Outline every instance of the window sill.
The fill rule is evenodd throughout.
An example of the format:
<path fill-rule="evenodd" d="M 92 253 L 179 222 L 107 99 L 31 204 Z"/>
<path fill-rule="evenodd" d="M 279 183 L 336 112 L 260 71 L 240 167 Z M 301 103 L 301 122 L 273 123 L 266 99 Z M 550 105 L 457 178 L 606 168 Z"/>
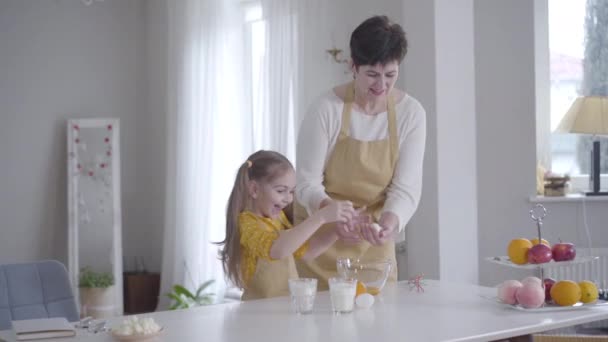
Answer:
<path fill-rule="evenodd" d="M 552 203 L 575 202 L 608 202 L 608 196 L 586 196 L 582 193 L 571 193 L 564 196 L 546 196 L 538 195 L 530 196 L 529 201 L 532 203 Z"/>

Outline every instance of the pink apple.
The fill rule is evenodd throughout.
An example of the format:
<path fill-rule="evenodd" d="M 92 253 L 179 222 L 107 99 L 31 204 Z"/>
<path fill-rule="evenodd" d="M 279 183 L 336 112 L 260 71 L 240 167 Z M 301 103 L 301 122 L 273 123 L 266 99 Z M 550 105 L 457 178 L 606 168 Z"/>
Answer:
<path fill-rule="evenodd" d="M 518 289 L 522 287 L 522 285 L 519 281 L 515 280 L 507 280 L 498 286 L 497 295 L 498 299 L 502 302 L 506 304 L 510 304 L 512 305 L 517 303 L 516 296 L 515 296 Z"/>
<path fill-rule="evenodd" d="M 552 256 L 555 261 L 567 261 L 575 259 L 576 254 L 576 250 L 573 243 L 569 243 L 561 242 L 554 245 L 552 251 Z"/>
<path fill-rule="evenodd" d="M 530 276 L 525 278 L 521 281 L 522 285 L 523 285 L 529 282 L 531 282 L 539 286 L 541 286 L 542 282 L 540 278 L 532 276 Z"/>
<path fill-rule="evenodd" d="M 546 278 L 542 281 L 544 282 L 545 292 L 545 301 L 547 301 L 547 302 L 552 300 L 550 293 L 551 288 L 556 282 L 554 279 L 550 278 Z"/>
<path fill-rule="evenodd" d="M 541 286 L 532 282 L 528 282 L 516 291 L 516 299 L 519 304 L 525 308 L 538 308 L 544 303 L 545 299 L 545 293 Z"/>
<path fill-rule="evenodd" d="M 530 248 L 528 252 L 528 262 L 533 264 L 537 264 L 546 263 L 552 260 L 552 251 L 550 247 L 544 244 L 537 244 Z"/>

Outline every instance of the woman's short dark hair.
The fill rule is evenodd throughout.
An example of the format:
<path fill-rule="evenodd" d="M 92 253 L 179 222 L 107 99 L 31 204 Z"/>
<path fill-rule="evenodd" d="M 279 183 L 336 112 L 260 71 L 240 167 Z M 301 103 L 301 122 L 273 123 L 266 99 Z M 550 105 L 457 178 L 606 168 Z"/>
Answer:
<path fill-rule="evenodd" d="M 407 53 L 407 40 L 404 31 L 400 25 L 392 22 L 387 16 L 374 16 L 367 19 L 358 26 L 351 35 L 350 44 L 351 56 L 354 66 L 384 64 L 394 61 L 401 62 Z"/>

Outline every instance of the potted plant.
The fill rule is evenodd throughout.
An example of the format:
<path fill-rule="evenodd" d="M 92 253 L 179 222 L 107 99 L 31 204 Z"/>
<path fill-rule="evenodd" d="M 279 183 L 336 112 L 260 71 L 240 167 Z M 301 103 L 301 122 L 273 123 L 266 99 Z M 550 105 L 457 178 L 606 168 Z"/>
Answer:
<path fill-rule="evenodd" d="M 205 282 L 199 286 L 195 293 L 193 293 L 181 285 L 174 285 L 172 292 L 166 294 L 169 298 L 173 300 L 173 304 L 168 308 L 171 310 L 182 309 L 186 309 L 192 307 L 212 304 L 214 293 L 208 293 L 202 292 L 209 286 L 214 282 L 214 280 L 210 280 Z"/>
<path fill-rule="evenodd" d="M 114 315 L 114 296 L 113 287 L 115 283 L 113 274 L 108 272 L 94 272 L 90 267 L 85 267 L 80 270 L 79 277 L 79 285 L 81 309 L 82 316 L 90 316 L 94 318 L 99 318 L 110 317 Z"/>

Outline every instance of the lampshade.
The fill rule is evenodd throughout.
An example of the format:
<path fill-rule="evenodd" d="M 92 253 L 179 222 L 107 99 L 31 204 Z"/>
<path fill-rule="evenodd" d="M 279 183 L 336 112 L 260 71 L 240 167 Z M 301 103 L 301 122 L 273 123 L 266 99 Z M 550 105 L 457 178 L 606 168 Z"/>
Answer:
<path fill-rule="evenodd" d="M 576 133 L 598 135 L 604 135 L 608 134 L 608 97 L 604 96 L 583 96 L 576 99 L 555 130 L 558 133 Z"/>

